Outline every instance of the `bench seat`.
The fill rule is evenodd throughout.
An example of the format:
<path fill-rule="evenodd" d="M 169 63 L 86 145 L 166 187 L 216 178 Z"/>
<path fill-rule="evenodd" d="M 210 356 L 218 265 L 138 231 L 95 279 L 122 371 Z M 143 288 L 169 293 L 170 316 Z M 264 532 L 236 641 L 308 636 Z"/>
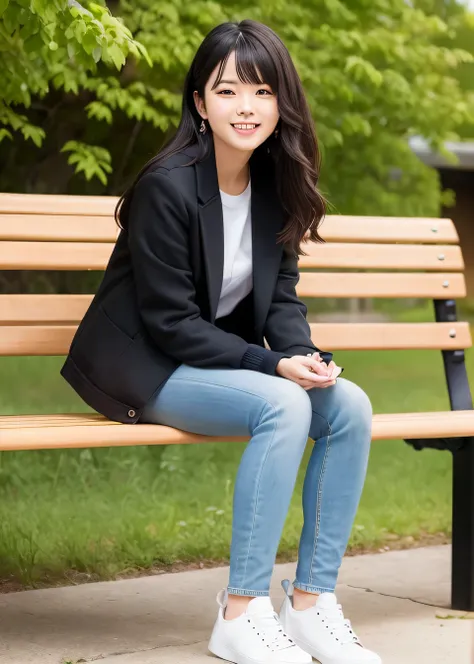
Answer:
<path fill-rule="evenodd" d="M 226 441 L 231 442 L 246 442 L 249 436 L 219 436 L 215 437 L 193 434 L 166 426 L 141 424 L 130 425 L 110 421 L 98 414 L 58 414 L 56 415 L 25 415 L 0 417 L 0 450 L 20 450 L 99 447 L 137 445 L 160 445 Z M 470 437 L 474 429 L 474 410 L 459 411 L 419 412 L 395 414 L 376 414 L 373 418 L 373 440 L 400 438 L 433 438 Z"/>
<path fill-rule="evenodd" d="M 465 350 L 473 348 L 469 322 L 457 318 L 456 301 L 466 297 L 465 266 L 455 224 L 448 218 L 395 217 L 327 215 L 319 230 L 326 243 L 303 243 L 306 256 L 299 256 L 300 277 L 295 290 L 300 298 L 349 299 L 430 299 L 433 305 L 432 316 L 416 321 L 409 311 L 403 320 L 362 321 L 347 311 L 346 320 L 339 322 L 321 317 L 310 325 L 312 341 L 319 347 L 334 351 L 441 351 L 451 411 L 375 414 L 373 418 L 373 440 L 400 439 L 416 449 L 449 450 L 452 454 L 453 484 L 452 609 L 474 611 L 474 410 L 465 361 Z M 104 271 L 120 232 L 113 218 L 117 197 L 16 194 L 0 193 L 0 271 Z M 249 441 L 249 436 L 201 436 L 161 425 L 125 424 L 110 421 L 95 412 L 76 414 L 10 415 L 0 416 L 0 450 L 28 450 Z M 28 292 L 26 287 L 0 293 L 0 357 L 17 356 L 66 356 L 75 332 L 90 303 L 94 293 Z M 408 381 L 404 395 L 413 408 Z M 400 354 L 400 362 L 408 360 Z"/>

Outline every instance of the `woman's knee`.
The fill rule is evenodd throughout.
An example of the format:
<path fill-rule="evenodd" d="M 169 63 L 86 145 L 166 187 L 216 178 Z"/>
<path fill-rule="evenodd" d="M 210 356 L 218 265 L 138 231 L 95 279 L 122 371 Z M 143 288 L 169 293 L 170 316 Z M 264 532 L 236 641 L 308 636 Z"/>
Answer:
<path fill-rule="evenodd" d="M 294 423 L 300 423 L 308 428 L 311 422 L 312 412 L 312 405 L 307 391 L 302 387 L 293 381 L 286 379 L 273 382 L 272 389 L 266 396 L 267 405 L 274 411 L 277 417 L 290 417 Z"/>
<path fill-rule="evenodd" d="M 341 412 L 348 412 L 351 418 L 358 417 L 361 421 L 365 421 L 371 424 L 372 420 L 373 412 L 372 404 L 370 399 L 366 392 L 357 384 L 345 378 L 339 378 L 334 387 L 337 387 L 337 397 L 341 404 Z"/>

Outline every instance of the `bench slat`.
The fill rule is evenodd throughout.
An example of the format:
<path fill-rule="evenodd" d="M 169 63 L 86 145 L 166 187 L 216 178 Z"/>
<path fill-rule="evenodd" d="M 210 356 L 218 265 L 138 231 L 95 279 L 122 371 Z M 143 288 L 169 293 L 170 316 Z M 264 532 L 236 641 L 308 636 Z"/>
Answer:
<path fill-rule="evenodd" d="M 99 242 L 114 243 L 120 230 L 111 216 L 68 216 L 62 215 L 42 217 L 38 215 L 20 215 L 0 214 L 0 241 L 43 242 L 83 242 L 92 243 Z"/>
<path fill-rule="evenodd" d="M 445 323 L 314 323 L 310 324 L 312 340 L 317 345 L 330 350 L 397 350 L 420 349 L 466 349 L 472 346 L 470 327 L 467 322 Z"/>
<path fill-rule="evenodd" d="M 91 301 L 93 296 L 86 294 L 75 294 L 71 295 L 59 294 L 2 294 L 0 298 L 0 324 L 18 325 L 35 323 L 56 324 L 80 323 Z"/>
<path fill-rule="evenodd" d="M 325 244 L 310 243 L 302 246 L 309 256 L 299 256 L 299 268 L 337 268 L 360 269 L 386 269 L 444 271 L 448 270 L 463 271 L 465 267 L 460 246 L 438 245 L 368 244 L 337 242 L 329 242 Z"/>
<path fill-rule="evenodd" d="M 71 197 L 32 195 L 0 194 L 0 240 L 43 241 L 61 241 L 112 242 L 116 239 L 118 228 L 113 218 L 117 197 Z M 406 218 L 392 217 L 327 215 L 320 227 L 320 234 L 328 242 L 348 242 L 450 244 L 459 244 L 459 237 L 452 221 L 446 218 Z"/>
<path fill-rule="evenodd" d="M 85 215 L 112 216 L 117 202 L 120 198 L 113 196 L 98 196 L 34 194 L 0 193 L 0 214 L 12 214 L 45 215 Z"/>
<path fill-rule="evenodd" d="M 321 224 L 319 231 L 321 236 L 327 241 L 340 241 L 387 242 L 391 243 L 395 242 L 412 243 L 420 242 L 435 244 L 441 243 L 452 244 L 459 244 L 459 238 L 454 223 L 448 218 L 423 218 L 419 217 L 409 218 L 394 217 L 360 216 L 328 215 Z"/>
<path fill-rule="evenodd" d="M 401 245 L 346 243 L 331 243 L 322 244 L 309 243 L 304 250 L 310 255 L 299 257 L 299 268 L 390 269 L 444 271 L 448 270 L 463 271 L 464 265 L 460 246 L 438 245 Z M 84 242 L 2 241 L 0 245 L 0 269 L 11 270 L 27 269 L 34 270 L 104 270 L 114 247 L 113 242 Z M 92 232 L 97 233 L 101 230 L 97 228 Z"/>
<path fill-rule="evenodd" d="M 23 450 L 121 446 L 137 445 L 190 444 L 194 443 L 227 441 L 232 442 L 248 442 L 248 436 L 217 436 L 213 437 L 189 433 L 166 426 L 145 424 L 129 425 L 110 421 L 95 413 L 90 414 L 66 415 L 61 422 L 60 416 L 13 416 L 0 417 L 0 450 Z M 474 436 L 474 411 L 448 411 L 446 412 L 387 414 L 376 414 L 373 418 L 372 440 L 404 438 L 439 438 L 447 436 Z"/>
<path fill-rule="evenodd" d="M 102 242 L 31 242 L 5 241 L 0 243 L 0 269 L 7 270 L 64 270 L 71 271 L 104 270 L 114 248 L 114 244 Z"/>
<path fill-rule="evenodd" d="M 380 272 L 364 273 L 321 273 L 302 272 L 296 290 L 298 297 L 324 297 L 347 298 L 353 297 L 400 298 L 431 298 L 436 299 L 461 298 L 466 296 L 465 276 L 461 273 L 384 273 Z"/>
<path fill-rule="evenodd" d="M 464 276 L 458 273 L 448 274 L 426 274 L 352 273 L 302 273 L 296 288 L 299 297 L 379 297 L 408 298 L 412 297 L 441 299 L 458 297 L 465 297 L 466 292 Z M 80 322 L 92 298 L 92 295 L 18 294 L 0 295 L 0 323 Z M 443 283 L 450 284 L 444 288 Z"/>
<path fill-rule="evenodd" d="M 472 342 L 469 324 L 465 322 L 448 323 L 314 323 L 310 325 L 313 342 L 322 349 L 335 350 L 360 350 L 453 349 L 465 349 L 471 347 Z M 67 354 L 73 336 L 76 329 L 76 325 L 24 326 L 0 326 L 0 356 L 46 356 Z M 451 331 L 455 331 L 455 337 L 450 336 Z"/>

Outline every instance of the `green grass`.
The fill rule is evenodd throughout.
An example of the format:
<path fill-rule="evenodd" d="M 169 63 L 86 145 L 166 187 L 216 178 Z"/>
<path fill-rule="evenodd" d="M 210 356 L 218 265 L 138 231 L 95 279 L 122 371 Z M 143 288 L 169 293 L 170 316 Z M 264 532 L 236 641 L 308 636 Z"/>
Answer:
<path fill-rule="evenodd" d="M 125 570 L 145 569 L 176 561 L 227 560 L 231 533 L 233 482 L 245 444 L 225 443 L 195 445 L 12 452 L 0 452 L 0 578 L 15 578 L 26 584 L 67 582 L 75 572 L 87 572 L 97 579 L 108 579 Z M 420 533 L 451 532 L 451 461 L 449 453 L 428 450 L 417 452 L 400 440 L 373 442 L 366 484 L 350 542 L 350 549 L 385 544 L 387 533 L 418 538 Z M 370 396 L 376 413 L 450 409 L 439 351 L 407 352 L 337 352 L 337 362 L 345 368 L 344 377 L 359 384 Z M 0 412 L 4 414 L 90 411 L 58 374 L 63 358 L 1 358 Z M 311 444 L 309 440 L 280 545 L 280 556 L 295 559 L 302 522 L 301 488 Z M 467 359 L 470 376 L 474 374 L 474 357 L 468 350 Z"/>

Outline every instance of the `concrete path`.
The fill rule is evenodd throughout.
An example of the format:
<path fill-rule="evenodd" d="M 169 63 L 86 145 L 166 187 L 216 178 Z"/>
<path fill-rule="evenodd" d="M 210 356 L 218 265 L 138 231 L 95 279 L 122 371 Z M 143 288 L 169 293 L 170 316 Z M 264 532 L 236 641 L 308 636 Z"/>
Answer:
<path fill-rule="evenodd" d="M 59 664 L 97 661 L 103 664 L 216 664 L 223 661 L 208 653 L 207 645 L 217 612 L 215 594 L 228 582 L 228 566 L 220 568 L 159 575 L 135 579 L 0 595 L 0 663 L 5 664 Z M 432 547 L 344 558 L 336 594 L 364 644 L 381 654 L 384 664 L 474 664 L 474 653 L 471 649 L 471 637 L 474 630 L 474 615 L 449 610 L 450 564 L 450 546 Z M 276 565 L 272 581 L 271 597 L 277 612 L 283 599 L 280 581 L 285 578 L 293 579 L 297 563 Z"/>

